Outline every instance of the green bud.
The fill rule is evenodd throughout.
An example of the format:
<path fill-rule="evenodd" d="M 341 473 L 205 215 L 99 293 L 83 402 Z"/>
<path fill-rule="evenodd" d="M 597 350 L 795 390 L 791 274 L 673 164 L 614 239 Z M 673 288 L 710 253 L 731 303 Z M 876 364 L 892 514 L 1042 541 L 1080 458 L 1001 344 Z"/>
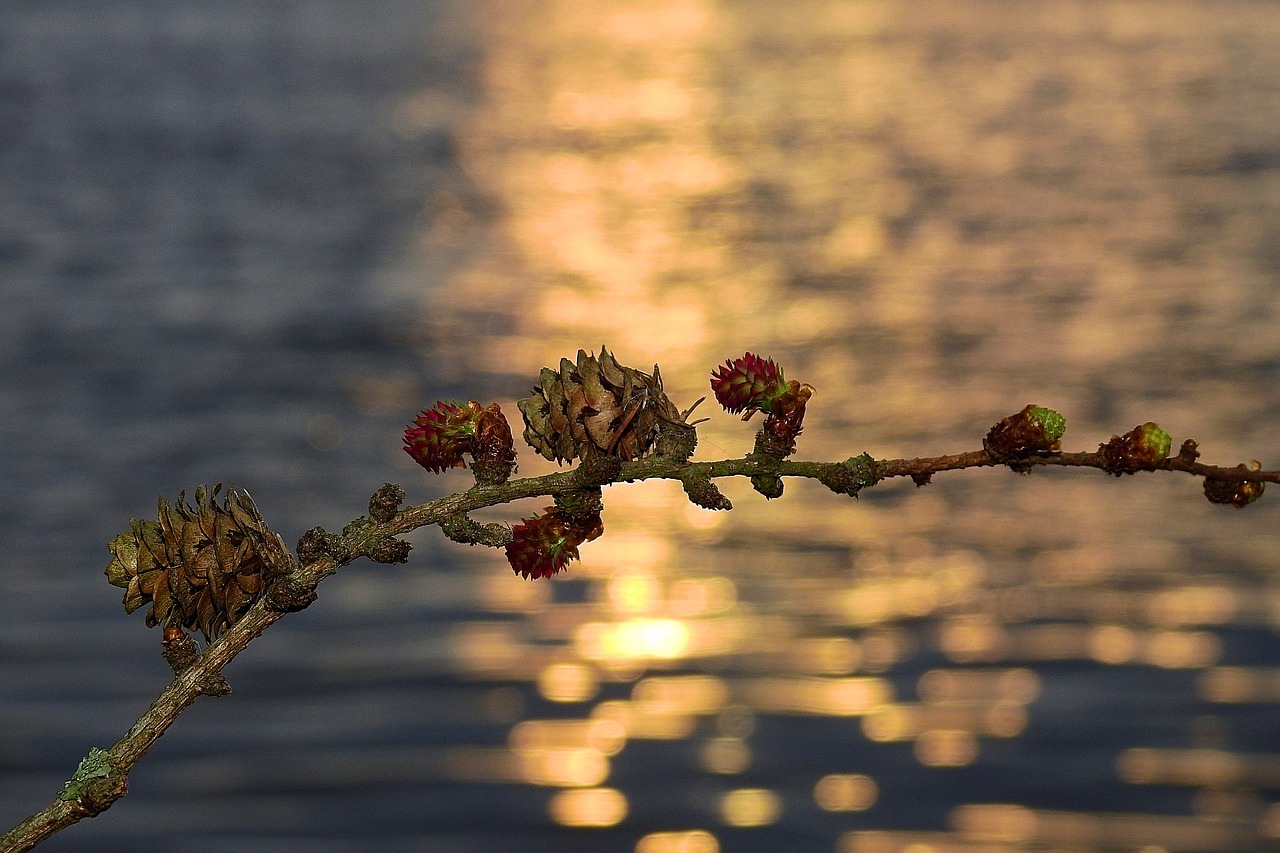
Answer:
<path fill-rule="evenodd" d="M 1027 414 L 1030 420 L 1039 424 L 1047 441 L 1051 443 L 1060 440 L 1065 431 L 1065 417 L 1056 410 L 1038 406 L 1033 406 Z"/>

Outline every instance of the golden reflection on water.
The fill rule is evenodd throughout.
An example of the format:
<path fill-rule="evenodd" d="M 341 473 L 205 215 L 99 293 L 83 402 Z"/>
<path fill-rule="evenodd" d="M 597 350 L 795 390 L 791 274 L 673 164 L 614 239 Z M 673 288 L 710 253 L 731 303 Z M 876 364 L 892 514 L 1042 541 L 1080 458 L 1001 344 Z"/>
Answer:
<path fill-rule="evenodd" d="M 451 269 L 423 311 L 431 364 L 440 372 L 525 373 L 604 342 L 627 364 L 661 363 L 669 393 L 681 406 L 706 393 L 709 368 L 748 349 L 779 357 L 790 376 L 817 386 L 799 452 L 805 458 L 912 455 L 974 448 L 989 423 L 1033 400 L 1068 412 L 1068 445 L 1085 449 L 1148 418 L 1205 441 L 1208 462 L 1267 448 L 1278 395 L 1245 370 L 1280 353 L 1272 309 L 1256 299 L 1274 286 L 1262 219 L 1276 207 L 1225 166 L 1233 156 L 1206 120 L 1254 146 L 1276 145 L 1272 119 L 1254 122 L 1220 89 L 1231 73 L 1277 91 L 1275 74 L 1221 46 L 1236 38 L 1274 59 L 1280 13 L 1251 5 L 1234 21 L 1198 3 L 1146 4 L 989 4 L 806 1 L 793 5 L 636 0 L 618 4 L 487 2 L 483 101 L 457 138 L 462 162 L 484 205 L 443 190 L 429 200 L 419 263 Z M 565 827 L 625 826 L 633 813 L 626 791 L 603 786 L 634 740 L 697 740 L 694 764 L 722 787 L 704 827 L 637 833 L 636 853 L 704 853 L 721 849 L 714 827 L 763 828 L 789 819 L 778 790 L 732 784 L 755 767 L 760 717 L 852 718 L 870 750 L 908 742 L 922 774 L 980 764 L 986 741 L 1024 738 L 1045 686 L 1035 667 L 1056 663 L 1200 671 L 1199 696 L 1208 703 L 1280 702 L 1278 671 L 1229 665 L 1219 628 L 1280 625 L 1280 590 L 1265 578 L 1280 542 L 1264 501 L 1246 523 L 1207 506 L 1187 483 L 1143 476 L 1119 482 L 1058 471 L 1020 478 L 995 470 L 852 501 L 800 482 L 768 505 L 742 481 L 723 484 L 736 509 L 716 514 L 690 506 L 673 482 L 608 488 L 605 537 L 589 544 L 567 578 L 581 596 L 510 576 L 497 554 L 476 581 L 476 602 L 493 617 L 459 625 L 451 646 L 458 670 L 473 679 L 531 684 L 564 718 L 515 721 L 507 747 L 457 751 L 457 777 L 555 786 L 549 817 Z M 1123 783 L 1203 788 L 1196 815 L 1090 814 L 983 803 L 956 806 L 945 833 L 851 828 L 834 845 L 844 852 L 1061 849 L 1242 850 L 1280 835 L 1280 821 L 1252 789 L 1274 790 L 1278 757 L 1135 745 L 1116 760 Z M 834 756 L 805 783 L 816 808 L 874 822 L 882 785 L 855 754 Z M 704 411 L 698 459 L 745 454 L 753 432 L 735 418 Z M 401 110 L 406 123 L 437 121 L 448 100 L 428 92 Z M 893 672 L 924 667 L 913 696 L 896 695 Z M 525 451 L 522 475 L 554 467 Z"/>

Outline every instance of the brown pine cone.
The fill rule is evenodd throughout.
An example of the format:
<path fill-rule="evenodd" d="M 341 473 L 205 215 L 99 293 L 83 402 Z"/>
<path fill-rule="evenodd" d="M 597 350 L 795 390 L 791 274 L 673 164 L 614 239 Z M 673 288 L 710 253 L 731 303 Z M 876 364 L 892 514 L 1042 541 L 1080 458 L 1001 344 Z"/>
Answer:
<path fill-rule="evenodd" d="M 110 583 L 125 589 L 124 606 L 129 613 L 150 602 L 145 624 L 201 630 L 207 640 L 215 639 L 247 611 L 275 576 L 290 571 L 292 560 L 281 538 L 270 530 L 248 494 L 229 489 L 221 506 L 215 499 L 222 486 L 218 483 L 210 493 L 203 485 L 196 489 L 196 506 L 186 504 L 184 491 L 173 506 L 162 497 L 158 504 L 158 521 L 133 519 L 130 531 L 120 534 L 108 545 L 114 556 L 105 572 Z"/>

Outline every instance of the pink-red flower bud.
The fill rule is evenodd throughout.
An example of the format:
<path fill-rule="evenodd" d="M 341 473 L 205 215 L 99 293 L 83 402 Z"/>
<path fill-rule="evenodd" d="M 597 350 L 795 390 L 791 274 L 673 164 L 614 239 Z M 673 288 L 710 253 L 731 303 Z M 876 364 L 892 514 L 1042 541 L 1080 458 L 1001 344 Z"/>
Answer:
<path fill-rule="evenodd" d="M 438 401 L 434 407 L 424 410 L 404 432 L 404 449 L 412 458 L 429 471 L 437 474 L 451 467 L 466 467 L 462 456 L 469 452 L 477 462 L 503 463 L 509 468 L 515 459 L 510 428 L 496 403 L 484 408 L 476 401 L 465 403 Z"/>
<path fill-rule="evenodd" d="M 788 392 L 789 387 L 782 370 L 772 359 L 765 359 L 748 351 L 742 358 L 728 360 L 711 373 L 711 386 L 718 402 L 730 413 L 746 412 L 743 419 L 749 419 L 755 411 L 772 412 L 777 398 Z"/>
<path fill-rule="evenodd" d="M 512 539 L 505 549 L 508 560 L 515 572 L 526 578 L 550 577 L 566 568 L 569 562 L 579 558 L 578 546 L 601 535 L 603 529 L 599 515 L 590 514 L 581 518 L 572 518 L 556 507 L 548 507 L 543 515 L 524 520 L 512 529 Z"/>

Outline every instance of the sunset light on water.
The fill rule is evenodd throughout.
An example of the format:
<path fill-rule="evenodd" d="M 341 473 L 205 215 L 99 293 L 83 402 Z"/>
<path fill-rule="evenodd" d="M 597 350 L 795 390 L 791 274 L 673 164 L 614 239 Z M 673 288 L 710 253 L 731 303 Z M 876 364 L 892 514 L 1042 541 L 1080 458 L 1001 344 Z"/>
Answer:
<path fill-rule="evenodd" d="M 1240 235 L 1186 247 L 1189 209 L 1234 203 L 1240 178 L 1187 163 L 1222 142 L 1186 122 L 1196 102 L 1178 95 L 1222 74 L 1227 54 L 1163 52 L 1157 46 L 1193 28 L 1210 44 L 1238 36 L 1244 23 L 1205 17 L 1199 5 L 1085 15 L 1078 4 L 973 7 L 973 18 L 930 3 L 928 15 L 892 3 L 813 3 L 783 14 L 747 5 L 509 6 L 487 29 L 486 96 L 461 139 L 462 162 L 503 212 L 471 236 L 495 248 L 455 272 L 446 298 L 424 308 L 433 343 L 491 371 L 524 365 L 529 373 L 599 343 L 641 367 L 656 361 L 670 393 L 682 406 L 707 393 L 707 369 L 747 348 L 785 361 L 787 372 L 817 387 L 800 445 L 800 457 L 837 460 L 867 450 L 878 457 L 971 448 L 989 424 L 1028 399 L 1068 412 L 1068 442 L 1087 447 L 1156 415 L 1179 433 L 1220 434 L 1254 407 L 1201 373 L 1184 346 L 1223 324 L 1244 325 L 1268 352 L 1280 339 L 1238 311 L 1249 289 L 1276 273 L 1246 265 Z M 512 661 L 555 660 L 538 678 L 559 719 L 610 720 L 626 733 L 610 757 L 610 782 L 629 805 L 618 825 L 659 828 L 636 834 L 635 851 L 774 848 L 787 834 L 831 832 L 827 843 L 804 847 L 862 853 L 978 850 L 1255 850 L 1274 834 L 1272 782 L 1236 768 L 1228 702 L 1273 702 L 1263 672 L 1230 666 L 1240 652 L 1218 630 L 1277 625 L 1272 533 L 1236 527 L 1170 478 L 1115 482 L 1061 472 L 940 477 L 926 489 L 885 485 L 855 502 L 789 483 L 769 505 L 738 482 L 723 485 L 736 508 L 724 515 L 691 508 L 671 484 L 614 485 L 605 491 L 605 537 L 583 547 L 583 563 L 529 603 Z M 1071 739 L 1067 706 L 1105 719 L 1108 692 L 1140 673 L 1143 688 L 1185 711 L 1184 728 L 1132 732 L 1128 745 L 1095 742 L 1087 767 L 1054 756 Z M 704 409 L 698 460 L 745 453 L 754 430 Z M 1123 786 L 1167 784 L 1193 791 L 1258 786 L 1253 803 L 1202 795 L 1173 810 Z M 1015 788 L 983 781 L 1022 763 L 1019 777 L 1057 780 L 1022 801 Z M 634 800 L 626 780 L 657 772 L 669 780 L 666 798 Z M 690 743 L 685 753 L 643 753 L 636 744 L 650 740 Z M 623 814 L 612 793 L 582 799 L 610 815 Z M 549 819 L 570 826 L 586 825 L 561 800 Z M 494 330 L 449 343 L 457 323 Z M 592 690 L 546 687 L 553 671 Z M 785 833 L 749 845 L 752 828 L 781 827 Z M 929 791 L 926 811 L 912 810 L 914 783 Z M 424 237 L 424 259 L 444 237 L 436 225 Z M 1275 380 L 1254 386 L 1273 412 Z M 794 747 L 810 756 L 800 765 L 780 759 Z M 843 828 L 815 814 L 856 815 Z M 1155 63 L 1148 79 L 1134 76 L 1141 62 Z"/>

